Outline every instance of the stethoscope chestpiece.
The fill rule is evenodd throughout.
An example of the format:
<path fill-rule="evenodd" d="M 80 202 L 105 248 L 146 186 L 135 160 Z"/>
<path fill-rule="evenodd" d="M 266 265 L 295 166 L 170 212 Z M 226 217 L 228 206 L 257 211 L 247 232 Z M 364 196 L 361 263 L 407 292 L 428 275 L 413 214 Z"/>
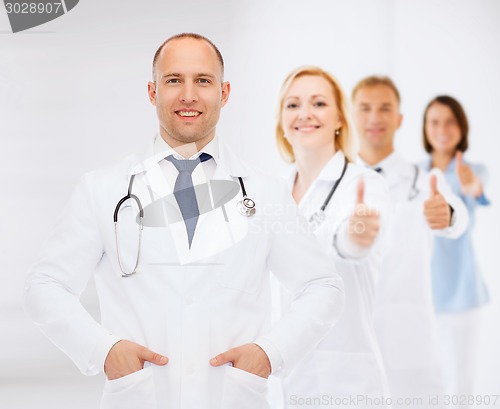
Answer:
<path fill-rule="evenodd" d="M 326 218 L 325 211 L 338 186 L 343 179 L 346 172 L 348 165 L 348 161 L 344 156 L 344 165 L 341 173 L 339 178 L 335 182 L 332 187 L 320 209 L 311 216 L 309 220 L 309 223 L 313 231 L 319 228 L 320 225 L 324 222 Z"/>
<path fill-rule="evenodd" d="M 414 199 L 419 195 L 420 191 L 417 187 L 412 186 L 411 190 L 409 192 L 408 197 L 408 201 L 412 201 Z"/>
<path fill-rule="evenodd" d="M 309 221 L 310 225 L 314 232 L 322 223 L 323 223 L 326 217 L 325 214 L 324 210 L 321 209 L 313 214 L 310 218 Z"/>
<path fill-rule="evenodd" d="M 237 207 L 239 212 L 244 216 L 250 217 L 256 213 L 256 206 L 255 202 L 251 199 L 245 196 L 242 200 L 237 203 Z"/>

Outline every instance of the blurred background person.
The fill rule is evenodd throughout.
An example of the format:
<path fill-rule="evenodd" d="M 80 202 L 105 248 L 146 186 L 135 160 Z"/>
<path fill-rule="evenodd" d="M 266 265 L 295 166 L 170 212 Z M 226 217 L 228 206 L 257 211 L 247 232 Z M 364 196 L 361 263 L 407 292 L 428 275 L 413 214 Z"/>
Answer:
<path fill-rule="evenodd" d="M 491 204 L 484 194 L 484 185 L 487 175 L 486 169 L 483 165 L 470 163 L 463 159 L 463 153 L 467 151 L 469 125 L 464 109 L 457 100 L 449 96 L 438 96 L 429 102 L 424 112 L 423 137 L 424 147 L 430 158 L 421 165 L 426 171 L 436 167 L 443 172 L 450 186 L 466 205 L 470 220 L 468 228 L 462 236 L 454 241 L 438 237 L 434 243 L 434 251 L 432 259 L 432 282 L 434 303 L 437 314 L 445 370 L 447 394 L 474 394 L 474 382 L 476 378 L 476 366 L 481 313 L 481 309 L 489 300 L 489 295 L 477 262 L 472 242 L 472 231 L 474 224 L 474 212 L 478 206 L 485 206 Z"/>
<path fill-rule="evenodd" d="M 396 153 L 394 147 L 395 135 L 404 118 L 400 112 L 400 93 L 391 78 L 380 76 L 369 76 L 358 82 L 352 93 L 354 120 L 360 140 L 359 163 L 375 169 L 387 182 L 391 204 L 391 219 L 387 227 L 385 257 L 383 262 L 381 279 L 377 288 L 375 304 L 374 324 L 383 355 L 395 408 L 407 406 L 398 406 L 397 398 L 420 398 L 427 402 L 429 397 L 444 393 L 443 378 L 439 355 L 436 321 L 433 309 L 431 287 L 431 267 L 432 236 L 457 237 L 464 232 L 467 224 L 467 212 L 463 204 L 446 183 L 442 172 L 435 170 L 431 173 L 422 170 Z"/>
<path fill-rule="evenodd" d="M 355 141 L 346 98 L 337 80 L 321 68 L 310 66 L 297 68 L 288 75 L 281 87 L 276 132 L 277 143 L 281 154 L 292 165 L 287 178 L 288 185 L 301 212 L 310 222 L 321 245 L 335 264 L 344 281 L 346 302 L 341 319 L 319 345 L 284 381 L 285 407 L 323 407 L 333 401 L 336 407 L 352 407 L 349 398 L 361 395 L 371 398 L 379 398 L 388 394 L 386 377 L 372 322 L 372 313 L 375 287 L 381 264 L 383 247 L 380 227 L 385 223 L 384 213 L 388 206 L 388 193 L 384 181 L 377 173 L 353 163 L 355 156 Z M 358 407 L 375 407 L 368 401 L 359 402 Z"/>

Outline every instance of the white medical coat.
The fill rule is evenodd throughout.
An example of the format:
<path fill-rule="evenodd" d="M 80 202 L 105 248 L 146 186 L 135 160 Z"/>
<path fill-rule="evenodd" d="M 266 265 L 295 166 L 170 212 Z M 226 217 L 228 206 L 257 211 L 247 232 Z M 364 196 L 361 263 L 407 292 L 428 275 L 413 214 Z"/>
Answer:
<path fill-rule="evenodd" d="M 464 232 L 468 222 L 467 212 L 461 200 L 453 194 L 441 171 L 435 169 L 430 173 L 420 170 L 415 182 L 416 192 L 411 191 L 416 176 L 415 166 L 393 153 L 374 167 L 382 168 L 381 174 L 387 182 L 392 204 L 390 210 L 391 218 L 387 228 L 387 247 L 382 269 L 383 273 L 377 289 L 375 304 L 374 321 L 388 376 L 391 392 L 394 397 L 424 397 L 427 402 L 428 396 L 442 393 L 442 376 L 436 336 L 436 325 L 432 302 L 430 263 L 431 259 L 433 234 L 451 238 L 459 236 Z M 424 201 L 429 198 L 431 173 L 437 176 L 438 190 L 453 208 L 456 218 L 453 226 L 440 230 L 431 230 L 426 221 L 424 214 Z M 411 193 L 416 193 L 415 198 L 408 200 Z"/>
<path fill-rule="evenodd" d="M 174 187 L 161 178 L 158 162 L 170 152 L 154 155 L 151 151 L 142 157 L 129 157 L 113 166 L 86 174 L 78 185 L 61 219 L 27 279 L 25 308 L 38 327 L 71 358 L 84 374 L 91 375 L 101 372 L 109 349 L 120 339 L 132 340 L 170 358 L 166 366 L 145 365 L 144 369 L 116 380 L 106 382 L 101 408 L 182 408 L 186 409 L 213 408 L 266 408 L 267 380 L 230 366 L 211 367 L 208 359 L 233 347 L 254 342 L 261 346 L 268 355 L 274 373 L 285 373 L 291 370 L 305 353 L 313 349 L 339 317 L 344 300 L 342 281 L 320 249 L 305 220 L 300 218 L 286 185 L 245 165 L 227 147 L 221 147 L 214 180 L 231 180 L 242 176 L 248 194 L 257 204 L 257 214 L 247 218 L 236 211 L 236 202 L 241 200 L 241 191 L 225 205 L 225 212 L 217 208 L 200 216 L 190 251 L 182 221 L 159 227 L 144 227 L 139 273 L 123 279 L 118 264 L 112 216 L 117 202 L 126 194 L 131 174 L 136 174 L 132 192 L 141 199 L 146 213 L 150 204 L 172 193 Z M 121 209 L 119 220 L 121 254 L 129 271 L 136 260 L 138 235 L 137 210 L 132 202 Z M 295 297 L 290 312 L 271 328 L 271 298 L 269 269 Z M 102 323 L 96 322 L 80 304 L 79 298 L 92 274 L 95 278 L 100 304 Z"/>
<path fill-rule="evenodd" d="M 387 381 L 375 335 L 372 318 L 375 289 L 380 271 L 383 248 L 383 229 L 372 247 L 368 249 L 362 249 L 350 242 L 347 235 L 346 222 L 354 212 L 356 203 L 358 180 L 363 177 L 365 185 L 364 200 L 367 205 L 380 212 L 382 227 L 387 221 L 388 191 L 382 178 L 375 172 L 354 164 L 349 164 L 344 175 L 325 211 L 326 219 L 315 232 L 321 248 L 333 262 L 344 282 L 346 301 L 343 313 L 339 321 L 317 347 L 292 373 L 283 383 L 284 401 L 286 408 L 320 408 L 332 406 L 340 408 L 348 408 L 354 405 L 361 408 L 372 407 L 365 397 L 374 398 L 388 396 Z M 340 177 L 344 164 L 344 154 L 339 150 L 325 166 L 299 203 L 299 210 L 308 219 L 319 210 L 336 180 Z M 288 178 L 289 189 L 292 190 L 297 171 L 294 166 Z M 388 406 L 382 404 L 373 406 L 384 408 Z"/>

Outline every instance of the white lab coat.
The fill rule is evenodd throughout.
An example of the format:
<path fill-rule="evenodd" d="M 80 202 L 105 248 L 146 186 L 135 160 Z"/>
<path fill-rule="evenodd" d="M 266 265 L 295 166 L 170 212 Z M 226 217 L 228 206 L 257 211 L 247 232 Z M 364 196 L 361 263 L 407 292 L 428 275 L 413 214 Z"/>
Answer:
<path fill-rule="evenodd" d="M 392 397 L 412 398 L 423 397 L 427 403 L 429 396 L 443 393 L 442 372 L 439 360 L 435 318 L 432 302 L 430 265 L 433 234 L 449 237 L 457 237 L 464 232 L 468 221 L 466 209 L 460 199 L 453 194 L 442 173 L 437 168 L 430 173 L 420 170 L 416 180 L 415 166 L 394 153 L 373 167 L 382 167 L 381 174 L 387 182 L 392 203 L 390 223 L 387 227 L 387 247 L 382 269 L 383 273 L 377 289 L 375 304 L 374 321 L 388 376 Z M 436 174 L 439 191 L 454 209 L 456 219 L 452 227 L 441 230 L 431 230 L 428 226 L 423 212 L 424 202 L 429 196 L 431 174 Z M 413 192 L 413 181 L 417 190 Z M 412 192 L 415 197 L 409 201 Z"/>
<path fill-rule="evenodd" d="M 363 408 L 372 407 L 383 408 L 388 406 L 381 404 L 372 404 L 364 398 L 380 398 L 388 395 L 386 376 L 374 331 L 372 317 L 375 286 L 379 276 L 383 247 L 383 231 L 371 248 L 363 249 L 350 242 L 346 234 L 346 223 L 355 210 L 358 180 L 362 177 L 365 183 L 365 203 L 380 212 L 382 226 L 386 223 L 386 211 L 388 204 L 388 193 L 384 181 L 379 175 L 372 171 L 354 164 L 349 164 L 344 176 L 325 211 L 326 219 L 315 232 L 321 247 L 333 262 L 344 281 L 346 301 L 343 313 L 339 321 L 318 346 L 294 371 L 283 383 L 283 398 L 286 408 L 321 408 L 332 405 L 339 408 L 349 408 L 353 406 L 353 397 L 357 407 Z M 308 219 L 319 210 L 336 180 L 340 177 L 344 164 L 344 154 L 339 151 L 330 160 L 299 203 L 300 212 Z M 296 175 L 296 170 L 294 166 L 288 177 L 288 183 L 291 191 Z"/>
<path fill-rule="evenodd" d="M 130 157 L 108 168 L 86 174 L 78 185 L 60 221 L 28 278 L 25 303 L 27 312 L 41 330 L 70 357 L 84 374 L 91 375 L 101 372 L 109 349 L 120 339 L 132 340 L 168 357 L 170 362 L 163 367 L 146 364 L 144 369 L 119 379 L 106 382 L 101 409 L 172 408 L 194 409 L 205 408 L 266 408 L 267 380 L 229 366 L 214 368 L 209 365 L 209 359 L 235 346 L 255 342 L 267 352 L 274 373 L 288 373 L 302 356 L 314 347 L 339 317 L 343 303 L 342 281 L 320 250 L 305 220 L 301 219 L 285 185 L 245 165 L 226 147 L 221 147 L 214 179 L 231 180 L 238 176 L 242 177 L 248 194 L 257 204 L 257 214 L 248 218 L 237 212 L 235 203 L 241 199 L 241 191 L 225 204 L 225 213 L 220 207 L 199 217 L 191 251 L 187 251 L 187 241 L 183 221 L 159 227 L 144 227 L 140 265 L 136 275 L 122 279 L 116 255 L 113 215 L 116 204 L 126 193 L 131 173 L 136 175 L 132 192 L 141 198 L 146 214 L 151 203 L 172 193 L 174 187 L 161 177 L 158 162 L 169 152 L 154 156 L 151 151 L 141 158 Z M 121 254 L 127 269 L 134 265 L 137 249 L 138 226 L 135 220 L 137 211 L 133 203 L 121 209 L 119 218 Z M 292 311 L 271 328 L 269 272 L 270 268 L 281 283 L 295 295 Z M 79 297 L 93 274 L 100 299 L 102 323 L 96 322 L 80 304 Z"/>

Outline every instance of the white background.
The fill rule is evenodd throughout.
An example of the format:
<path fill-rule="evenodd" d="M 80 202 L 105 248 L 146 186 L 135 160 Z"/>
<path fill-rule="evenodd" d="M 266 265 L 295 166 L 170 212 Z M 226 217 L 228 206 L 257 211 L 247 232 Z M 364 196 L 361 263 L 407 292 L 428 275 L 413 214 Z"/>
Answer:
<path fill-rule="evenodd" d="M 348 92 L 361 77 L 375 73 L 391 75 L 401 90 L 404 123 L 397 135 L 397 149 L 413 162 L 424 158 L 421 142 L 422 113 L 427 102 L 437 94 L 448 93 L 462 101 L 471 123 L 469 160 L 484 162 L 491 172 L 487 192 L 494 205 L 479 211 L 474 236 L 476 249 L 493 301 L 486 309 L 479 360 L 481 393 L 500 394 L 500 303 L 500 277 L 495 256 L 500 249 L 498 208 L 500 163 L 497 153 L 500 135 L 500 0 L 312 0 L 166 1 L 82 0 L 72 11 L 58 19 L 25 32 L 12 35 L 3 3 L 0 7 L 0 210 L 0 408 L 97 408 L 103 377 L 84 378 L 66 357 L 47 341 L 26 318 L 21 305 L 24 279 L 79 176 L 86 171 L 103 166 L 143 147 L 157 130 L 155 111 L 148 103 L 146 88 L 153 54 L 164 39 L 181 31 L 195 31 L 210 37 L 220 48 L 226 61 L 226 78 L 232 82 L 231 101 L 224 109 L 218 134 L 247 160 L 273 173 L 284 168 L 274 145 L 274 123 L 277 90 L 285 75 L 298 65 L 317 64 L 335 74 Z M 98 317 L 97 300 L 91 284 L 82 301 Z"/>

